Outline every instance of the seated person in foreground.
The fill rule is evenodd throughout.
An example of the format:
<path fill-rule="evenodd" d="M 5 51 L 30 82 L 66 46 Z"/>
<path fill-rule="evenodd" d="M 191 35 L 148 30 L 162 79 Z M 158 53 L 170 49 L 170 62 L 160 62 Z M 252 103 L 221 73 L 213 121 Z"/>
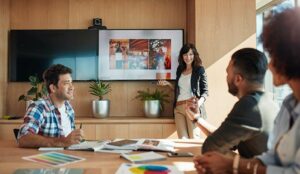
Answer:
<path fill-rule="evenodd" d="M 43 76 L 49 95 L 46 98 L 36 101 L 29 106 L 26 113 L 24 117 L 24 123 L 21 125 L 18 137 L 18 142 L 20 147 L 66 147 L 80 142 L 83 136 L 83 131 L 79 129 L 73 130 L 75 129 L 74 118 L 74 111 L 72 107 L 69 102 L 73 97 L 74 87 L 72 83 L 72 78 L 71 76 L 72 70 L 69 68 L 59 64 L 50 66 L 44 73 Z"/>
<path fill-rule="evenodd" d="M 217 152 L 210 152 L 195 157 L 194 160 L 195 167 L 198 174 L 206 173 L 213 174 L 227 173 L 242 174 L 300 174 L 300 87 L 300 39 L 300 9 L 298 6 L 297 8 L 287 9 L 279 13 L 271 13 L 272 16 L 268 16 L 262 34 L 262 38 L 264 49 L 269 53 L 270 57 L 269 67 L 273 77 L 273 83 L 275 86 L 279 86 L 287 84 L 293 92 L 285 98 L 282 104 L 278 115 L 274 123 L 274 128 L 271 134 L 268 144 L 268 151 L 259 156 L 249 159 L 241 158 L 237 153 L 234 157 L 226 156 Z"/>
<path fill-rule="evenodd" d="M 186 112 L 190 119 L 208 136 L 203 145 L 202 149 L 202 153 L 205 153 L 209 151 L 218 151 L 224 154 L 230 154 L 234 150 L 238 149 L 240 155 L 246 158 L 252 157 L 266 151 L 269 132 L 271 132 L 273 123 L 279 109 L 277 105 L 273 102 L 271 97 L 263 92 L 264 78 L 267 68 L 267 59 L 263 53 L 253 48 L 245 48 L 234 52 L 227 68 L 227 82 L 230 93 L 238 98 L 239 100 L 228 115 L 219 128 L 215 128 L 203 119 L 199 117 L 199 113 L 196 112 L 196 103 L 191 103 L 186 107 Z"/>

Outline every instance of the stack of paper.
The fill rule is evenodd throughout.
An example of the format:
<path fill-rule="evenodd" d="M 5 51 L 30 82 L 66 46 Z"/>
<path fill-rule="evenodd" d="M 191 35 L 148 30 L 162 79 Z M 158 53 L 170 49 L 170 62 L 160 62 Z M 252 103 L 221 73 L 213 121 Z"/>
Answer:
<path fill-rule="evenodd" d="M 133 163 L 138 163 L 149 162 L 153 161 L 166 160 L 166 157 L 157 153 L 151 151 L 151 152 L 140 153 L 132 154 L 121 154 L 121 158 L 122 157 L 126 159 Z"/>

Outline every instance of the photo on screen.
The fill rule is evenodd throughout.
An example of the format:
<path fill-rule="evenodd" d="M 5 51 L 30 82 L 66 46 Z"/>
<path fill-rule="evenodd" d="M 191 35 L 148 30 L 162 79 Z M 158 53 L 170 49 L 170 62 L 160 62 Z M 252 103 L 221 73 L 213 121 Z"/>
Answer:
<path fill-rule="evenodd" d="M 176 71 L 178 64 L 178 55 L 183 43 L 183 30 L 99 30 L 99 80 L 149 80 L 166 79 L 171 80 L 176 78 Z"/>

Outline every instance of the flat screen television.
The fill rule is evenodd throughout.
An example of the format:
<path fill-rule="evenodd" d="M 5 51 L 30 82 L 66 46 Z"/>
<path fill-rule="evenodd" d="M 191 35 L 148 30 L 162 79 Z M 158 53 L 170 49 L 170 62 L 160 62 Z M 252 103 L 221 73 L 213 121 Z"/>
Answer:
<path fill-rule="evenodd" d="M 178 58 L 179 52 L 183 44 L 183 30 L 178 29 L 170 30 L 133 30 L 125 29 L 127 30 L 114 29 L 112 30 L 99 30 L 99 80 L 145 80 L 168 79 L 172 80 L 176 78 L 176 70 L 178 66 Z"/>
<path fill-rule="evenodd" d="M 78 81 L 94 80 L 98 78 L 98 46 L 99 30 L 72 30 L 10 30 L 9 57 L 9 80 L 15 82 L 28 81 L 28 77 L 31 75 L 37 75 L 41 78 L 44 70 L 53 64 L 62 64 L 69 67 L 73 70 L 72 76 L 73 80 Z"/>

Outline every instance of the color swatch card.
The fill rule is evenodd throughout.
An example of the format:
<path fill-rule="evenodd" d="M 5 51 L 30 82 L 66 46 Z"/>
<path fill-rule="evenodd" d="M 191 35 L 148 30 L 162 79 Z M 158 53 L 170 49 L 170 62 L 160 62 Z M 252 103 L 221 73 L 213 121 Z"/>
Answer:
<path fill-rule="evenodd" d="M 42 169 L 18 169 L 13 173 L 16 174 L 82 174 L 84 173 L 84 169 L 68 168 L 46 168 Z"/>
<path fill-rule="evenodd" d="M 31 156 L 23 157 L 23 159 L 27 160 L 44 164 L 49 166 L 56 167 L 62 166 L 68 164 L 85 160 L 84 158 L 79 157 L 56 152 L 47 152 L 49 153 L 44 153 L 36 155 Z"/>
<path fill-rule="evenodd" d="M 178 170 L 175 166 L 167 165 L 159 165 L 141 164 L 131 164 L 123 163 L 119 168 L 116 173 L 117 174 L 184 174 L 183 172 Z"/>

